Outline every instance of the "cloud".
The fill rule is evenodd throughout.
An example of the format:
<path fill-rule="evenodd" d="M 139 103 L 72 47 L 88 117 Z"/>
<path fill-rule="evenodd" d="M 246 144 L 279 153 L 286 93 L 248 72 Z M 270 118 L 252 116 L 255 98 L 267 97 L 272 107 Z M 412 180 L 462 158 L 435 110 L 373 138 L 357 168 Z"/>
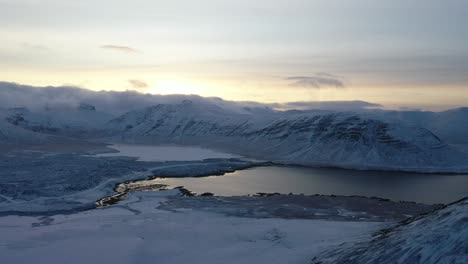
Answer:
<path fill-rule="evenodd" d="M 285 80 L 290 81 L 289 86 L 295 87 L 310 88 L 319 89 L 323 87 L 328 87 L 345 88 L 345 82 L 343 78 L 339 76 L 334 75 L 327 73 L 318 73 L 312 76 L 292 76 L 284 78 Z"/>
<path fill-rule="evenodd" d="M 127 53 L 141 53 L 140 51 L 133 48 L 127 46 L 111 45 L 102 45 L 104 46 L 100 46 L 100 48 L 110 50 Z"/>
<path fill-rule="evenodd" d="M 128 81 L 132 87 L 136 89 L 140 89 L 149 87 L 148 83 L 145 82 L 140 80 L 134 79 L 130 80 L 128 80 Z"/>
<path fill-rule="evenodd" d="M 86 104 L 94 106 L 96 110 L 118 115 L 125 113 L 129 111 L 159 104 L 177 104 L 185 100 L 189 100 L 201 104 L 208 104 L 215 105 L 224 109 L 245 113 L 246 108 L 258 111 L 273 111 L 270 109 L 285 110 L 316 110 L 339 111 L 359 111 L 378 108 L 382 108 L 382 105 L 361 101 L 308 101 L 266 104 L 257 102 L 244 102 L 230 101 L 215 97 L 203 97 L 196 95 L 160 95 L 146 94 L 135 91 L 126 91 L 122 92 L 110 91 L 103 91 L 97 92 L 72 86 L 52 87 L 37 87 L 5 82 L 0 82 L 0 110 L 16 107 L 25 107 L 31 110 L 39 110 L 47 108 L 58 110 L 76 109 L 81 104 Z"/>
<path fill-rule="evenodd" d="M 379 108 L 383 108 L 383 105 L 364 101 L 355 100 L 353 101 L 304 101 L 281 103 L 271 104 L 270 107 L 280 110 L 316 110 L 339 111 L 359 111 Z"/>
<path fill-rule="evenodd" d="M 113 91 L 100 91 L 98 92 L 71 86 L 51 87 L 38 87 L 0 81 L 0 115 L 2 109 L 25 107 L 31 110 L 43 110 L 47 106 L 49 109 L 62 110 L 76 109 L 82 103 L 94 106 L 96 110 L 118 115 L 134 110 L 159 104 L 178 104 L 185 100 L 189 100 L 196 103 L 207 104 L 214 104 L 225 109 L 230 109 L 234 111 L 241 111 L 247 105 L 239 102 L 229 101 L 214 97 L 203 97 L 196 95 L 159 95 L 147 94 L 135 91 L 125 91 L 121 92 Z M 266 107 L 266 105 L 257 102 L 255 106 Z"/>

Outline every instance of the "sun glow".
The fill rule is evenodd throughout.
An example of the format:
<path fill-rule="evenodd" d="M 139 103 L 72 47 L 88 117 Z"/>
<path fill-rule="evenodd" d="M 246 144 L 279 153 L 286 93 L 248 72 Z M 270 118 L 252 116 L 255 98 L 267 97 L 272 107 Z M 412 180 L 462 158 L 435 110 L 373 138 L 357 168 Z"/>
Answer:
<path fill-rule="evenodd" d="M 195 84 L 170 80 L 163 80 L 157 82 L 157 86 L 153 88 L 149 88 L 147 92 L 154 94 L 164 94 L 162 95 L 171 94 L 199 94 L 202 90 L 200 86 Z"/>

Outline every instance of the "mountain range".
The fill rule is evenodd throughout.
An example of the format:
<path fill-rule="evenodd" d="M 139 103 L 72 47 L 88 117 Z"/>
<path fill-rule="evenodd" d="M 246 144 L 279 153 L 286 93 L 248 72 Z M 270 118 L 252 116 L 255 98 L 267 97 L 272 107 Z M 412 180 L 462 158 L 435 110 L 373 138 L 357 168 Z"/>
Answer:
<path fill-rule="evenodd" d="M 424 172 L 468 172 L 468 153 L 458 146 L 468 143 L 468 108 L 460 108 L 442 112 L 414 111 L 394 111 L 365 108 L 366 104 L 355 102 L 349 110 L 331 109 L 279 110 L 268 105 L 252 102 L 236 102 L 190 95 L 175 95 L 171 96 L 147 95 L 134 92 L 94 92 L 72 87 L 50 88 L 38 88 L 7 83 L 0 83 L 0 102 L 3 106 L 0 110 L 0 145 L 31 144 L 88 140 L 109 143 L 168 144 L 193 145 L 218 149 L 256 159 L 272 161 L 285 164 L 336 167 L 360 169 L 397 170 Z M 356 104 L 364 107 L 356 108 Z"/>

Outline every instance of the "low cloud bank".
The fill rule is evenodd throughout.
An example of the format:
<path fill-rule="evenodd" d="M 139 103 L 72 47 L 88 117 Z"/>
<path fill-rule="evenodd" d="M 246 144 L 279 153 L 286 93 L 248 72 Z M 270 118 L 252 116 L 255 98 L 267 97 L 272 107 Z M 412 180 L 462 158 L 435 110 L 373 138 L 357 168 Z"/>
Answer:
<path fill-rule="evenodd" d="M 202 103 L 210 103 L 228 109 L 236 111 L 246 107 L 267 109 L 286 110 L 296 109 L 301 110 L 316 109 L 338 111 L 356 111 L 382 107 L 382 105 L 361 101 L 345 101 L 299 102 L 279 103 L 267 104 L 255 102 L 241 102 L 229 101 L 214 97 L 203 97 L 196 95 L 161 95 L 145 94 L 134 91 L 117 92 L 113 91 L 103 91 L 97 92 L 85 89 L 70 86 L 54 87 L 37 87 L 6 82 L 0 82 L 0 109 L 5 109 L 19 107 L 25 107 L 32 110 L 42 109 L 76 109 L 79 105 L 83 103 L 95 106 L 97 110 L 103 111 L 117 115 L 133 110 L 158 104 L 172 104 L 179 103 L 185 100 Z M 140 86 L 145 83 L 135 83 Z"/>

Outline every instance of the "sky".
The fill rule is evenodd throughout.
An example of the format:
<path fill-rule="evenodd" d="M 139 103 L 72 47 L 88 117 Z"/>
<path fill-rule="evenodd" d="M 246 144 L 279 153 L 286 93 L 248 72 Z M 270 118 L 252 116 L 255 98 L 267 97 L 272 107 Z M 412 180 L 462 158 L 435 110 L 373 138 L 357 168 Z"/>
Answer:
<path fill-rule="evenodd" d="M 468 0 L 381 0 L 238 0 L 234 1 L 214 0 L 185 1 L 137 0 L 128 1 L 118 0 L 0 0 L 0 80 L 38 86 L 72 85 L 94 90 L 136 90 L 144 93 L 165 94 L 198 94 L 204 96 L 216 96 L 231 100 L 267 102 L 361 100 L 384 105 L 388 108 L 416 108 L 439 110 L 468 105 Z"/>

